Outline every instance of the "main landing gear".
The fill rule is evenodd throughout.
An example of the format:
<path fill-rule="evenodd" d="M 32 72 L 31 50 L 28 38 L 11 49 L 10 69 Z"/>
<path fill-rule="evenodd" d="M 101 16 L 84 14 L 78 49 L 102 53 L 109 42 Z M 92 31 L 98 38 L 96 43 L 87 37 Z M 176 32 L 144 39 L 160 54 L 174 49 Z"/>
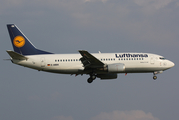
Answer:
<path fill-rule="evenodd" d="M 92 83 L 94 79 L 95 80 L 96 79 L 96 75 L 92 73 L 91 75 L 90 73 L 90 78 L 87 79 L 88 84 L 89 83 Z"/>

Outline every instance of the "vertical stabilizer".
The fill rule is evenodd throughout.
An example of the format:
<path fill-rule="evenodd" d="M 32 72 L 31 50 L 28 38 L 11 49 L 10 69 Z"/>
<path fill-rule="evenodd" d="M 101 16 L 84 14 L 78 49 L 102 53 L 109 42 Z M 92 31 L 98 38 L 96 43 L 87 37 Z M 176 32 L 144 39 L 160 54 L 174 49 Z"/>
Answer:
<path fill-rule="evenodd" d="M 52 53 L 40 50 L 35 47 L 28 39 L 20 30 L 16 25 L 12 24 L 8 24 L 7 26 L 8 30 L 11 40 L 15 53 L 16 52 L 23 55 L 30 55 L 45 54 L 52 54 Z"/>

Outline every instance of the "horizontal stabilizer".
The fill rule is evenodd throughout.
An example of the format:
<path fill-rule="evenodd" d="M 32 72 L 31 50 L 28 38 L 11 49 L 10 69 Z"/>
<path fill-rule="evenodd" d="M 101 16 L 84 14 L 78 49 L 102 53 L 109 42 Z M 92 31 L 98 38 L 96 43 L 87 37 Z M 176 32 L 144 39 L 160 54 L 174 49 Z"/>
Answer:
<path fill-rule="evenodd" d="M 21 60 L 27 60 L 28 58 L 20 54 L 13 51 L 7 50 L 6 52 L 12 57 L 10 58 Z"/>

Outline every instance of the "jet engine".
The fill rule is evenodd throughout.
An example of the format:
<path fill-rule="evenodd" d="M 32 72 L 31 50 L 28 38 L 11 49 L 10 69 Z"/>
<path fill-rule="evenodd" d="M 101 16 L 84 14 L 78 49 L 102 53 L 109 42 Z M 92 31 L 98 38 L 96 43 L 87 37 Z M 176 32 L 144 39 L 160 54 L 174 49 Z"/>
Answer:
<path fill-rule="evenodd" d="M 117 63 L 113 64 L 110 64 L 106 65 L 102 68 L 98 69 L 98 70 L 110 73 L 118 73 L 126 71 L 125 70 L 125 65 L 122 63 Z"/>
<path fill-rule="evenodd" d="M 111 64 L 107 65 L 107 71 L 110 73 L 116 73 L 123 72 L 125 69 L 125 65 L 122 63 L 118 63 L 114 64 Z"/>

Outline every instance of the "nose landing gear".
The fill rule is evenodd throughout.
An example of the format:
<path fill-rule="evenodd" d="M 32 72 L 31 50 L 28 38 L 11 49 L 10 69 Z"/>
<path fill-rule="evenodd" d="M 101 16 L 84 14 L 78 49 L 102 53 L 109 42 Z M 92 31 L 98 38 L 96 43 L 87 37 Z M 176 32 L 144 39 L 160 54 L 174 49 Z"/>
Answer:
<path fill-rule="evenodd" d="M 154 75 L 153 78 L 155 81 L 157 78 L 157 76 Z"/>
<path fill-rule="evenodd" d="M 160 74 L 164 72 L 162 71 L 154 71 L 153 74 L 154 75 L 153 78 L 155 81 L 157 78 L 156 74 Z"/>

